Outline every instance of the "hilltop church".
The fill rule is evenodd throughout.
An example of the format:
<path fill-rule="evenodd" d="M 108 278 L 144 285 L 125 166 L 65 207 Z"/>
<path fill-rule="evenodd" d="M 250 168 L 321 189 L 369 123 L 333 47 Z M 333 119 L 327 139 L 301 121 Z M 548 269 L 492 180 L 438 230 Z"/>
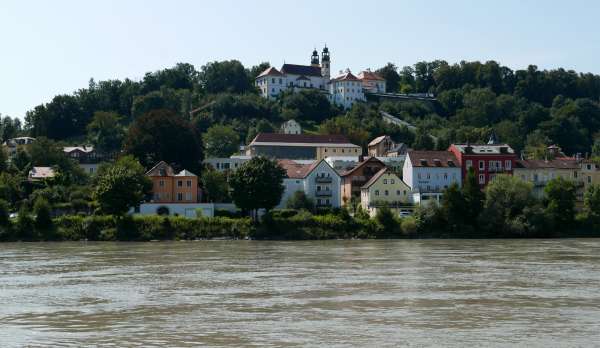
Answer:
<path fill-rule="evenodd" d="M 260 90 L 261 95 L 266 98 L 275 98 L 283 91 L 291 90 L 298 91 L 305 89 L 317 89 L 327 96 L 331 103 L 347 108 L 351 106 L 355 101 L 365 101 L 365 92 L 380 93 L 385 93 L 385 80 L 369 70 L 361 72 L 358 77 L 352 74 L 349 69 L 340 73 L 337 77 L 331 78 L 331 63 L 329 50 L 325 45 L 320 58 L 316 48 L 313 52 L 310 61 L 311 65 L 283 64 L 280 70 L 270 67 L 257 76 L 255 83 Z"/>

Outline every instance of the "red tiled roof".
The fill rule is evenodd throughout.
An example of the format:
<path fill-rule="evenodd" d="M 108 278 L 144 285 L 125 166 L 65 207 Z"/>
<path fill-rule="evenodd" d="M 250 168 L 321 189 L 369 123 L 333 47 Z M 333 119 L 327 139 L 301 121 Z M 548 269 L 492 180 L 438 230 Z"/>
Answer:
<path fill-rule="evenodd" d="M 576 169 L 580 168 L 577 160 L 573 158 L 558 158 L 550 160 L 516 160 L 516 168 L 533 169 L 553 169 Z"/>
<path fill-rule="evenodd" d="M 359 79 L 350 72 L 347 72 L 343 74 L 336 77 L 331 80 L 333 81 L 358 81 Z"/>
<path fill-rule="evenodd" d="M 359 163 L 358 165 L 351 169 L 345 172 L 340 174 L 342 177 L 350 175 L 356 171 L 360 168 L 361 168 L 368 163 L 379 163 L 385 167 L 387 166 L 381 161 L 375 157 L 370 157 Z"/>
<path fill-rule="evenodd" d="M 380 76 L 376 73 L 367 70 L 359 73 L 358 77 L 359 79 L 374 80 L 382 80 L 380 81 L 386 80 Z"/>
<path fill-rule="evenodd" d="M 286 171 L 288 178 L 295 179 L 301 179 L 305 177 L 310 172 L 313 165 L 309 164 L 301 164 L 291 160 L 284 159 L 278 161 L 279 165 Z M 317 162 L 319 161 L 314 161 Z"/>
<path fill-rule="evenodd" d="M 283 74 L 277 70 L 277 69 L 273 67 L 270 67 L 257 76 L 257 78 L 270 75 L 279 76 L 280 76 Z"/>
<path fill-rule="evenodd" d="M 260 142 L 273 143 L 312 143 L 319 144 L 317 143 L 340 144 L 351 144 L 349 140 L 343 135 L 320 135 L 298 134 L 267 133 L 260 133 L 253 139 L 252 143 Z"/>
<path fill-rule="evenodd" d="M 456 158 L 452 152 L 448 151 L 408 151 L 407 154 L 409 160 L 410 160 L 413 167 L 458 167 L 458 162 Z"/>

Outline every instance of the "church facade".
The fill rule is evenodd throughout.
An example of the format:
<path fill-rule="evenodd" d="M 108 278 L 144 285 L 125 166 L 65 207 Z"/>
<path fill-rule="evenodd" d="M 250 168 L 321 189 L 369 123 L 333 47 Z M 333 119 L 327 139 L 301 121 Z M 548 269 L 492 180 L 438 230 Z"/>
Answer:
<path fill-rule="evenodd" d="M 363 72 L 357 76 L 353 75 L 348 69 L 344 72 L 340 71 L 338 76 L 331 78 L 331 61 L 329 49 L 324 47 L 320 57 L 317 50 L 313 51 L 309 65 L 285 64 L 279 70 L 274 67 L 268 68 L 256 77 L 255 84 L 260 91 L 261 96 L 275 100 L 283 91 L 299 91 L 309 89 L 315 89 L 325 94 L 331 103 L 347 108 L 357 101 L 365 101 L 364 92 L 372 92 L 374 80 L 375 79 L 378 91 L 381 87 L 385 92 L 385 80 L 369 70 L 367 75 Z"/>

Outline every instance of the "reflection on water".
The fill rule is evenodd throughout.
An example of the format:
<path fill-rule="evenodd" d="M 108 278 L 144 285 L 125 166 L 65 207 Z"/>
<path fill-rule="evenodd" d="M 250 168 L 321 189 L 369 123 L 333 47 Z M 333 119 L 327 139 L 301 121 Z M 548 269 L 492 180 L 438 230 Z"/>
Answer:
<path fill-rule="evenodd" d="M 600 343 L 600 239 L 572 240 L 456 240 L 281 242 L 235 241 L 148 243 L 38 243 L 0 244 L 0 341 L 2 347 L 39 346 L 298 346 L 359 347 L 500 345 L 561 346 L 592 346 Z"/>

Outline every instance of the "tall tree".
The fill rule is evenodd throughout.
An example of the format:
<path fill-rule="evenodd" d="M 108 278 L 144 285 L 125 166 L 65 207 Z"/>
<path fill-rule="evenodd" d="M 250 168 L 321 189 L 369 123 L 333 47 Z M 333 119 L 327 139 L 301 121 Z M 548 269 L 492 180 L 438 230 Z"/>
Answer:
<path fill-rule="evenodd" d="M 576 188 L 573 182 L 560 177 L 550 180 L 544 189 L 546 208 L 546 213 L 553 222 L 555 228 L 562 232 L 561 229 L 567 230 L 573 227 L 575 211 Z"/>
<path fill-rule="evenodd" d="M 129 129 L 125 143 L 125 152 L 138 158 L 147 169 L 162 160 L 172 164 L 181 169 L 185 168 L 199 174 L 201 169 L 202 153 L 200 138 L 192 124 L 171 110 L 160 109 L 151 111 L 136 119 Z"/>
<path fill-rule="evenodd" d="M 87 127 L 88 133 L 88 137 L 98 153 L 111 154 L 116 153 L 121 149 L 125 133 L 122 125 L 120 124 L 121 116 L 115 113 L 98 111 L 94 113 L 92 121 Z"/>
<path fill-rule="evenodd" d="M 385 66 L 381 68 L 376 70 L 376 73 L 386 80 L 386 92 L 398 92 L 400 85 L 399 85 L 401 78 L 397 71 L 397 67 L 391 62 L 385 65 Z"/>
<path fill-rule="evenodd" d="M 239 148 L 240 142 L 239 136 L 232 127 L 223 125 L 214 125 L 208 129 L 206 133 L 202 136 L 205 150 L 207 157 L 227 157 L 237 152 Z"/>
<path fill-rule="evenodd" d="M 275 162 L 262 157 L 255 157 L 241 166 L 231 177 L 230 182 L 232 189 L 232 197 L 235 204 L 240 208 L 246 211 L 252 211 L 255 218 L 258 209 L 266 209 L 267 211 L 275 207 L 280 202 L 284 189 L 283 180 L 286 175 L 286 171 Z"/>
<path fill-rule="evenodd" d="M 252 90 L 252 86 L 244 67 L 238 60 L 231 60 L 230 61 L 212 62 L 205 65 L 201 68 L 200 77 L 200 81 L 205 90 L 209 93 L 219 93 L 223 92 L 240 93 L 246 92 Z"/>
<path fill-rule="evenodd" d="M 98 202 L 100 209 L 103 213 L 119 215 L 125 214 L 129 209 L 140 203 L 151 188 L 151 181 L 145 176 L 143 167 L 133 158 L 129 156 L 125 156 L 115 163 L 103 168 L 98 174 L 95 189 L 93 195 L 94 199 Z"/>

